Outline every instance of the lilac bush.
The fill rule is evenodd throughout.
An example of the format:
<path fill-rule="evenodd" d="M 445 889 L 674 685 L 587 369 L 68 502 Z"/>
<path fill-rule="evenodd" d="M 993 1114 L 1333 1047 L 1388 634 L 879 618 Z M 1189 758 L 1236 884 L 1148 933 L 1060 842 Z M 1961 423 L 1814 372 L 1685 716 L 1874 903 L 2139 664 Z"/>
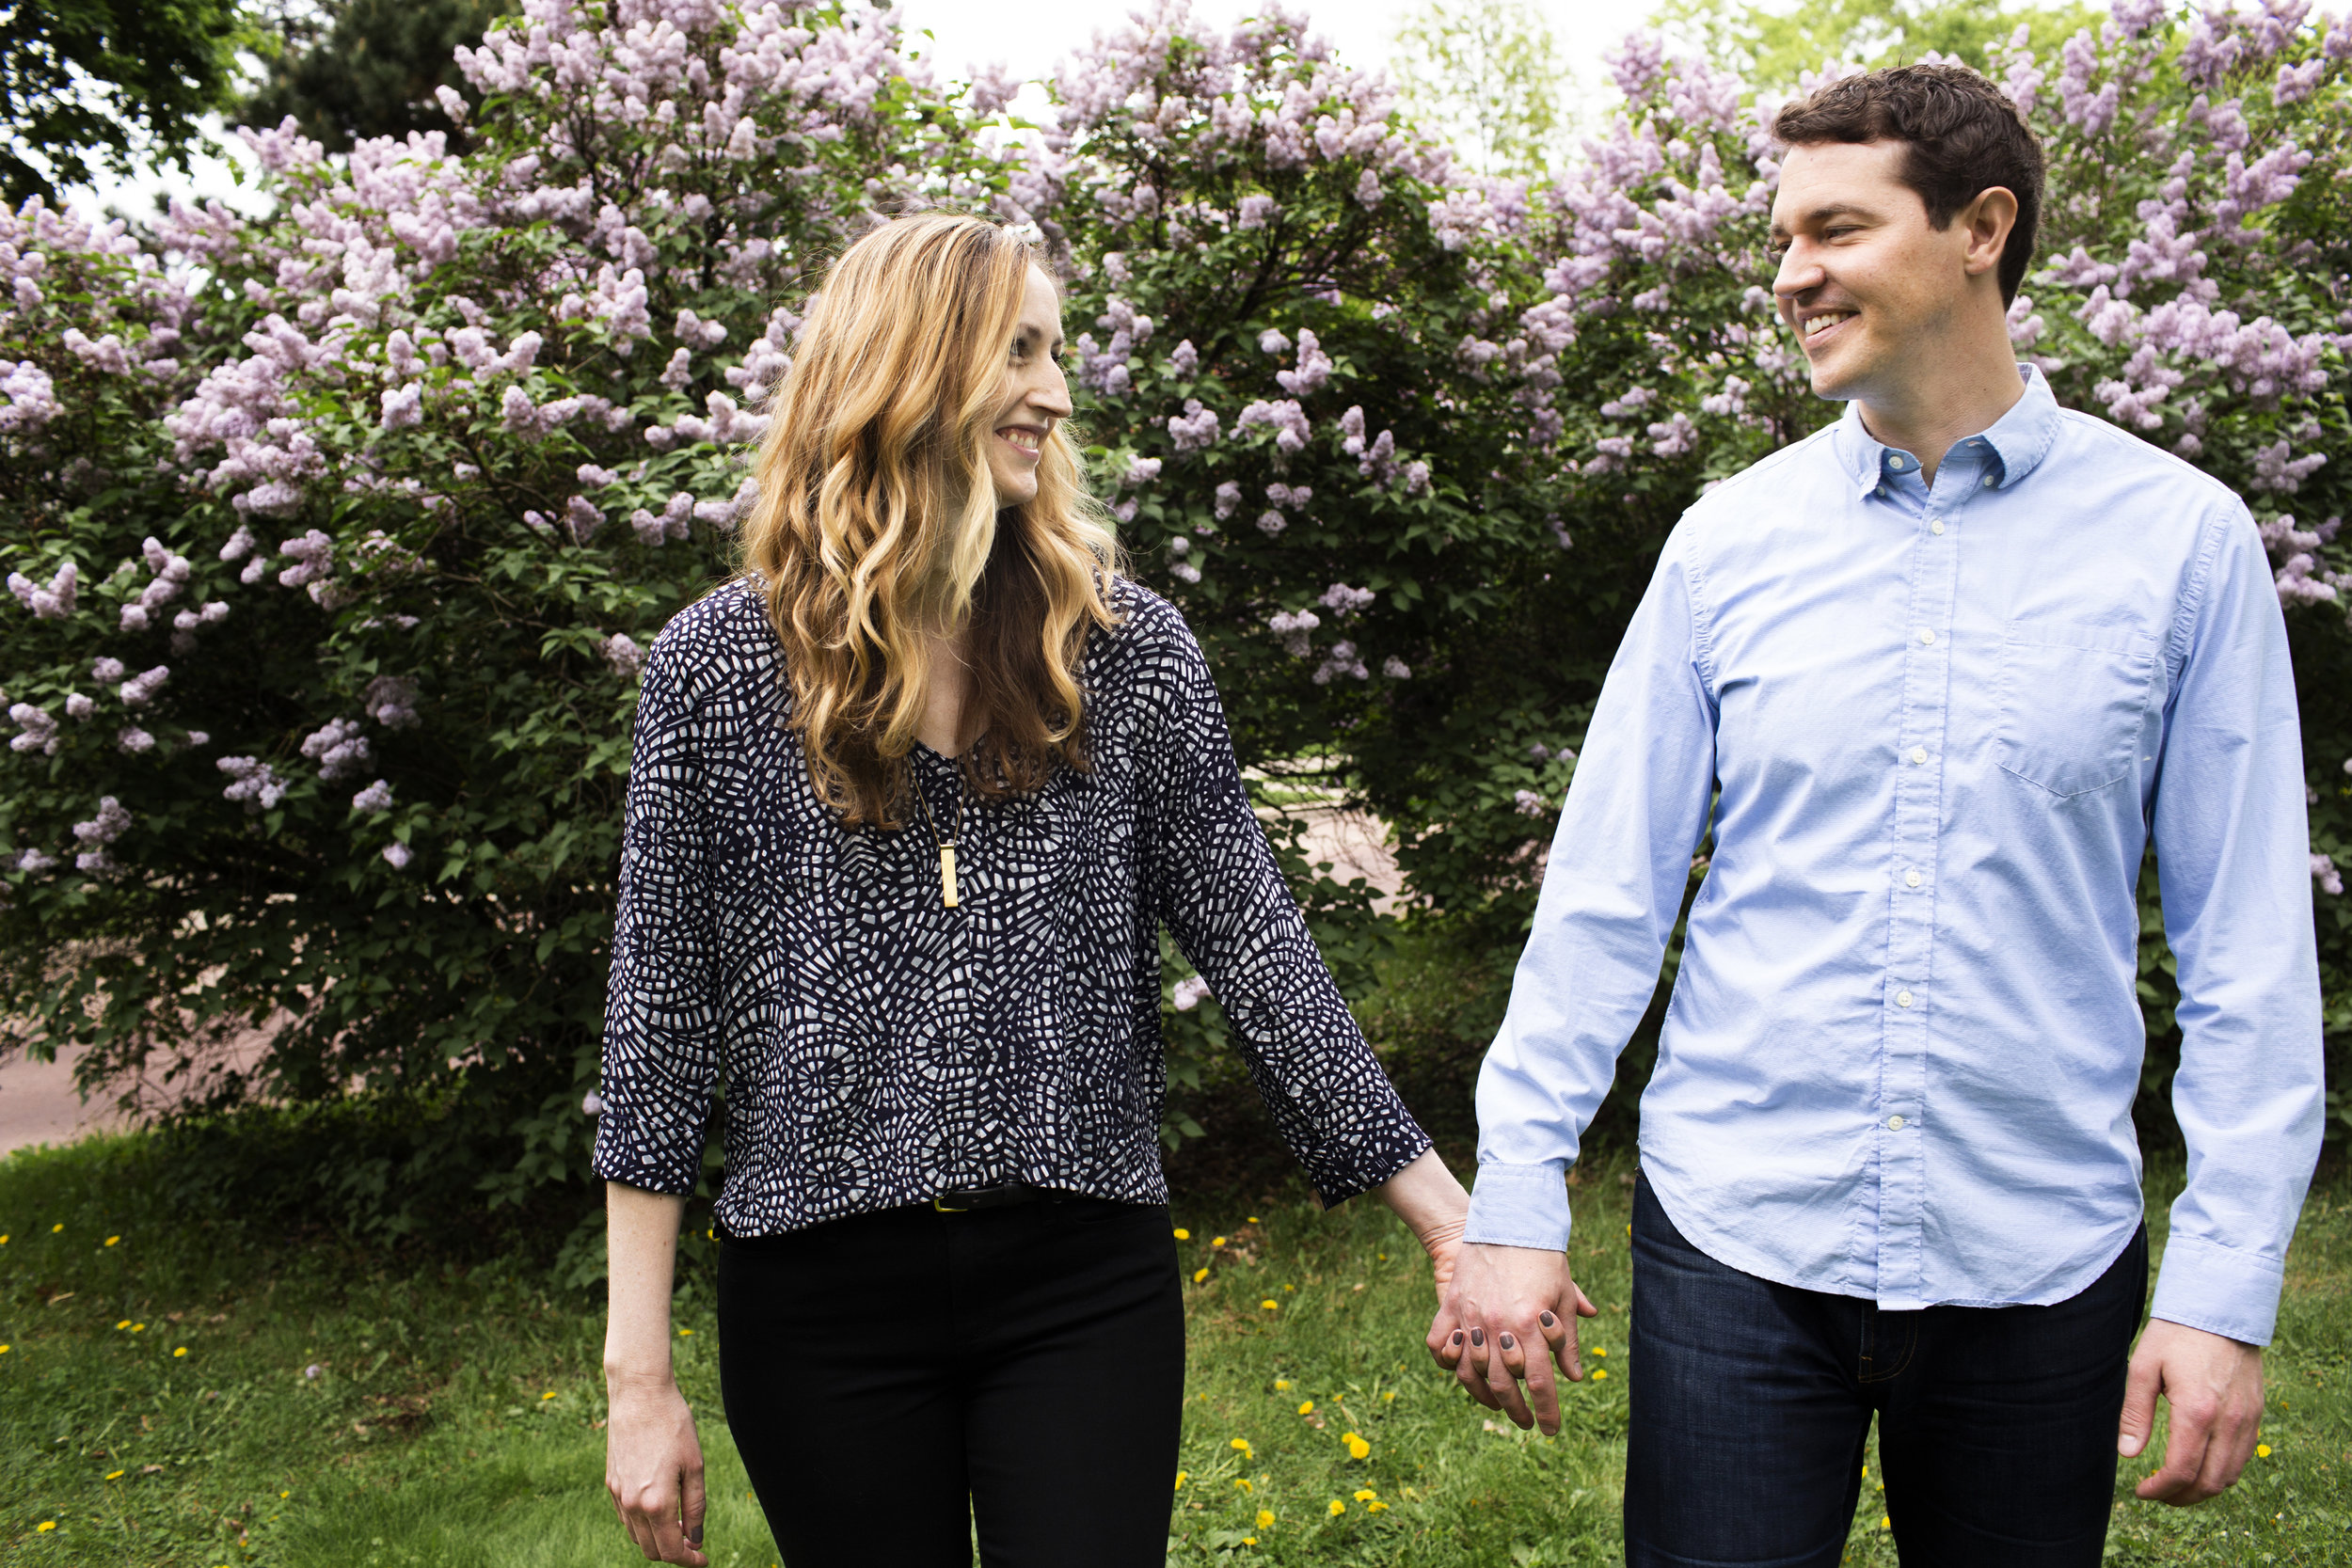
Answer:
<path fill-rule="evenodd" d="M 296 1099 L 366 1083 L 442 1098 L 453 1150 L 496 1145 L 496 1193 L 577 1175 L 594 1068 L 634 679 L 664 619 L 726 572 L 766 391 L 788 365 L 809 276 L 879 214 L 944 201 L 1031 226 L 1064 278 L 1080 420 L 1138 575 L 1180 604 L 1216 664 L 1244 760 L 1269 793 L 1345 792 L 1394 825 L 1413 895 L 1507 933 L 1525 914 L 1594 694 L 1667 528 L 1701 488 L 1828 419 L 1771 306 L 1763 237 L 1777 168 L 1758 99 L 1732 75 L 1634 38 L 1614 57 L 1623 107 L 1572 166 L 1536 182 L 1475 177 L 1401 119 L 1383 78 L 1348 68 L 1281 10 L 1220 31 L 1165 3 L 1073 55 L 1034 123 L 1009 115 L 1014 83 L 933 83 L 881 11 L 704 0 L 534 0 L 460 59 L 482 100 L 461 157 L 433 136 L 365 143 L 335 160 L 288 129 L 245 132 L 278 199 L 267 219 L 175 207 L 147 230 L 86 224 L 36 203 L 0 218 L 0 503 L 9 510 L 0 767 L 0 963 L 8 1015 L 89 1045 L 93 1082 L 157 1056 L 188 1071 L 240 1025 L 278 1028 L 262 1079 Z M 1980 63 L 2025 105 L 2053 153 L 2045 246 L 2011 325 L 2064 400 L 2174 450 L 2247 494 L 2273 547 L 2302 675 L 2329 994 L 2352 960 L 2336 867 L 2351 855 L 2351 541 L 2342 543 L 2346 239 L 2341 131 L 2352 33 L 2293 4 L 2183 15 L 2124 0 L 2106 23 L 2038 59 L 2021 38 Z M 1377 942 L 1367 894 L 1318 876 L 1289 841 L 1289 867 L 1346 985 L 1360 990 Z M 1167 1015 L 1183 1076 L 1222 1037 L 1215 1001 L 1171 957 Z M 2152 937 L 2148 978 L 2161 1027 L 2165 957 Z"/>
<path fill-rule="evenodd" d="M 502 1191 L 573 1171 L 585 1130 L 575 1108 L 594 1073 L 634 675 L 662 620 L 724 573 L 763 392 L 788 362 L 798 280 L 879 211 L 947 184 L 983 194 L 1004 180 L 875 12 L 628 0 L 589 8 L 546 0 L 460 58 L 485 101 L 464 158 L 434 135 L 366 142 L 337 161 L 288 128 L 243 133 L 278 197 L 266 221 L 176 206 L 146 235 L 86 224 L 36 203 L 0 219 L 0 399 L 14 614 L 0 668 L 14 735 L 0 805 L 8 1016 L 92 1046 L 82 1071 L 93 1083 L 157 1059 L 187 1072 L 240 1026 L 283 1021 L 262 1080 L 297 1099 L 366 1083 L 430 1093 L 462 1085 L 466 1135 L 521 1140 Z"/>

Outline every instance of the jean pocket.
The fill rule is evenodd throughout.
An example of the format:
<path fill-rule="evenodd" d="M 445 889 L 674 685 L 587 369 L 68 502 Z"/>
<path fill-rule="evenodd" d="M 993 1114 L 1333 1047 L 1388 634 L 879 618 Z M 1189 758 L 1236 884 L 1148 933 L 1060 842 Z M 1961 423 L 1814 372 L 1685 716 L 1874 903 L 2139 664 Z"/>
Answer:
<path fill-rule="evenodd" d="M 2153 699 L 2155 669 L 2153 639 L 2145 633 L 2057 623 L 2012 623 L 2005 631 L 1997 678 L 1999 705 L 1994 758 L 2001 768 L 2056 797 L 2072 798 L 2106 789 L 2135 774 L 2143 728 Z"/>

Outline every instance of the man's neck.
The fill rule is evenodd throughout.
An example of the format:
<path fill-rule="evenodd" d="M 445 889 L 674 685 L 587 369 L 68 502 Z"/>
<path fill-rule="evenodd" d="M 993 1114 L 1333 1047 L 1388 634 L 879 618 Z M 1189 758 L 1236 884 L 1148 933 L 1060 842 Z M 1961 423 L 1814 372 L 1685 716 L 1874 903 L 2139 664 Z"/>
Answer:
<path fill-rule="evenodd" d="M 1920 461 L 1923 481 L 1931 485 L 1942 460 L 1954 444 L 1987 430 L 2023 397 L 2024 387 L 2003 322 L 1999 341 L 1955 345 L 1947 358 L 1944 347 L 1921 350 L 1922 372 L 1900 385 L 1877 388 L 1858 399 L 1864 426 L 1875 440 L 1908 452 Z"/>

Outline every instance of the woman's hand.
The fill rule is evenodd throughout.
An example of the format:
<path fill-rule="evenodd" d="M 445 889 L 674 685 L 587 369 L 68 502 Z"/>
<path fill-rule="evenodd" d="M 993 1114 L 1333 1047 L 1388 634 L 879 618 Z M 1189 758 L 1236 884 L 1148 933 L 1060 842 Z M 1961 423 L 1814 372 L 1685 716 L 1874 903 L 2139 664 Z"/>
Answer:
<path fill-rule="evenodd" d="M 1430 1259 L 1440 1305 L 1446 1299 L 1467 1219 L 1468 1195 L 1433 1148 L 1425 1151 L 1374 1192 L 1412 1229 Z"/>
<path fill-rule="evenodd" d="M 709 1560 L 700 1548 L 706 1507 L 704 1463 L 691 1409 L 672 1379 L 610 1382 L 607 1485 L 626 1531 L 647 1560 L 701 1568 Z"/>
<path fill-rule="evenodd" d="M 609 1401 L 607 1485 L 624 1527 L 647 1560 L 702 1568 L 708 1560 L 700 1549 L 706 1501 L 703 1460 L 690 1407 L 675 1386 L 671 1351 L 670 1301 L 683 1199 L 608 1182 L 608 1276 L 610 1306 L 604 1361 Z"/>
<path fill-rule="evenodd" d="M 1438 1364 L 1452 1371 L 1479 1403 L 1505 1414 L 1521 1429 L 1538 1425 L 1547 1435 L 1556 1435 L 1562 1427 L 1552 1366 L 1572 1382 L 1583 1380 L 1576 1321 L 1599 1312 L 1571 1278 L 1565 1253 L 1502 1245 L 1474 1244 L 1462 1249 L 1459 1271 L 1430 1328 L 1425 1344 Z"/>

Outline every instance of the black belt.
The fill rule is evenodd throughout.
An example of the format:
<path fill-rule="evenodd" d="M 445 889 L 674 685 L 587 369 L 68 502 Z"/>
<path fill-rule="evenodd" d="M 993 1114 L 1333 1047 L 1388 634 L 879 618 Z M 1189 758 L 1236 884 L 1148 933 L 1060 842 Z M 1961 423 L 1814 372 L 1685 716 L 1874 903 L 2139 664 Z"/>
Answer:
<path fill-rule="evenodd" d="M 934 1196 L 930 1207 L 941 1212 L 956 1212 L 1011 1205 L 1051 1196 L 1049 1189 L 1016 1180 L 983 1188 L 945 1190 Z"/>

